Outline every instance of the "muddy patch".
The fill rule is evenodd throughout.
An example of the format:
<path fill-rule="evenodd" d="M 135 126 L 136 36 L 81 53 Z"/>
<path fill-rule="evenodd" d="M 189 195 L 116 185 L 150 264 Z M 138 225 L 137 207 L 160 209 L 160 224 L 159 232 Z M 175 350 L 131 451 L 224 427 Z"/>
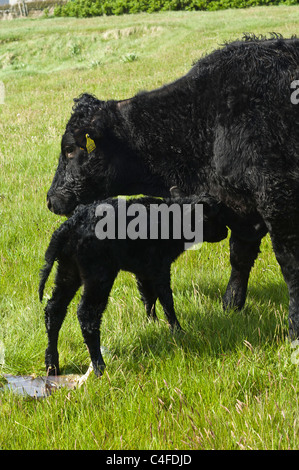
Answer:
<path fill-rule="evenodd" d="M 7 374 L 2 374 L 6 382 L 0 385 L 0 390 L 10 390 L 18 394 L 26 397 L 27 396 L 34 398 L 42 398 L 51 395 L 53 392 L 62 387 L 66 387 L 70 389 L 74 389 L 81 385 L 83 376 L 77 375 L 65 375 L 49 377 L 18 376 Z"/>
<path fill-rule="evenodd" d="M 76 389 L 83 385 L 93 371 L 91 363 L 87 371 L 84 375 L 74 374 L 51 376 L 45 376 L 37 377 L 30 375 L 24 376 L 1 373 L 0 378 L 5 380 L 0 382 L 0 392 L 2 391 L 9 390 L 24 397 L 41 398 L 50 396 L 54 392 L 63 387 L 70 389 Z M 4 345 L 0 342 L 0 365 L 5 363 L 4 352 Z M 101 346 L 101 353 L 108 358 L 112 356 L 111 352 L 105 346 Z"/>

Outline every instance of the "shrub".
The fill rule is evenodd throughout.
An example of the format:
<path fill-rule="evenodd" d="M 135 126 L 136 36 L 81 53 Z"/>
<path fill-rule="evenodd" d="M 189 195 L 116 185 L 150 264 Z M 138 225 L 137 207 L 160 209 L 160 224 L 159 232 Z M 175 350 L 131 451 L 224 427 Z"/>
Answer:
<path fill-rule="evenodd" d="M 215 10 L 231 8 L 242 8 L 261 5 L 271 5 L 286 4 L 284 5 L 298 4 L 299 0 L 208 0 L 119 0 L 69 0 L 66 4 L 57 6 L 54 11 L 54 16 L 70 16 L 83 17 L 107 15 L 115 15 L 130 14 L 142 12 L 146 12 L 151 13 L 161 11 L 173 11 L 184 10 L 188 11 L 203 10 Z"/>

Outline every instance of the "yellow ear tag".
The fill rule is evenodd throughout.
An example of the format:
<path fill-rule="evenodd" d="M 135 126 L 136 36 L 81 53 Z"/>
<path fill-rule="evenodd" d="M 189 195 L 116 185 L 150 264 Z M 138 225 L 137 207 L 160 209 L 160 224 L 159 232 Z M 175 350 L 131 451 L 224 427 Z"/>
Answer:
<path fill-rule="evenodd" d="M 89 155 L 94 149 L 95 151 L 96 146 L 94 141 L 89 137 L 89 134 L 86 134 L 86 148 Z"/>

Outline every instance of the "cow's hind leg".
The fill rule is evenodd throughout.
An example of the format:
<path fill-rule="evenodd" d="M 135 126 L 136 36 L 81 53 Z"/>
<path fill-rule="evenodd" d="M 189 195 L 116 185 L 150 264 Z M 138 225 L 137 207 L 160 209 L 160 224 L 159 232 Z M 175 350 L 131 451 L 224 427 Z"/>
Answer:
<path fill-rule="evenodd" d="M 290 339 L 293 340 L 299 339 L 299 231 L 296 231 L 296 234 L 285 233 L 285 230 L 274 227 L 270 229 L 270 233 L 274 251 L 285 281 L 287 285 L 289 293 L 289 331 Z M 283 225 L 286 226 L 292 227 L 292 224 L 287 224 L 287 222 Z"/>
<path fill-rule="evenodd" d="M 249 276 L 252 267 L 258 254 L 261 241 L 261 238 L 250 242 L 242 240 L 233 233 L 232 232 L 230 240 L 230 251 L 231 273 L 230 279 L 225 293 L 223 297 L 223 305 L 224 309 L 233 308 L 241 309 L 244 305 L 246 298 L 247 288 Z"/>
<path fill-rule="evenodd" d="M 45 309 L 45 322 L 48 339 L 48 345 L 45 354 L 45 363 L 48 376 L 49 375 L 55 375 L 59 374 L 59 356 L 57 347 L 59 332 L 66 314 L 68 305 L 74 296 L 81 283 L 76 267 L 66 261 L 66 262 L 58 265 L 55 282 L 55 287 L 51 298 L 48 302 Z"/>

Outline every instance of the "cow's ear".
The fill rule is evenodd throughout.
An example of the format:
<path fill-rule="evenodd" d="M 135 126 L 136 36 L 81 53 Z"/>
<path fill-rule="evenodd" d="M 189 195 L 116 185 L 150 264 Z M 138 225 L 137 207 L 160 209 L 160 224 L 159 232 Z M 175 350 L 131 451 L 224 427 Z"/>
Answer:
<path fill-rule="evenodd" d="M 82 149 L 86 149 L 88 153 L 90 153 L 96 149 L 96 145 L 95 140 L 96 138 L 94 130 L 89 128 L 84 128 L 86 129 L 79 129 L 75 130 L 74 135 L 75 140 L 78 146 L 82 148 Z"/>

